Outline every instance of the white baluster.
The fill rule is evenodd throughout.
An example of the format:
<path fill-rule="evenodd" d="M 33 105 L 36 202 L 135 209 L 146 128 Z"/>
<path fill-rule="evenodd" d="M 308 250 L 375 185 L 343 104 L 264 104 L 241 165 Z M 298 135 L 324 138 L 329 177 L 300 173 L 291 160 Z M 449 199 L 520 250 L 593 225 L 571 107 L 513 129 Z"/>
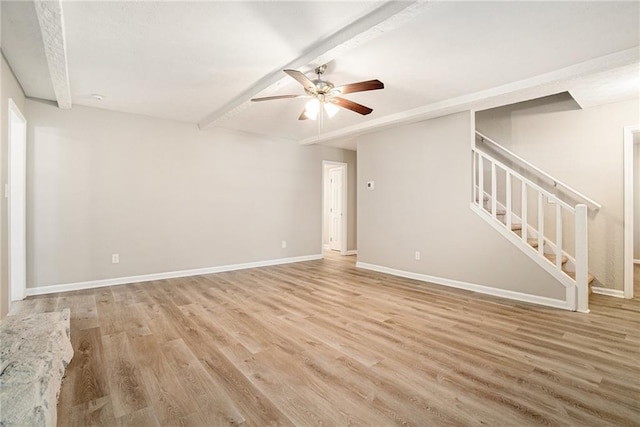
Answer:
<path fill-rule="evenodd" d="M 494 219 L 496 218 L 497 206 L 497 192 L 496 165 L 493 161 L 491 164 L 491 181 L 492 179 L 491 186 L 491 213 Z"/>
<path fill-rule="evenodd" d="M 543 194 L 540 192 L 538 192 L 538 248 L 538 252 L 542 257 L 544 254 L 544 215 Z"/>
<path fill-rule="evenodd" d="M 527 245 L 527 218 L 528 214 L 527 209 L 528 205 L 527 196 L 527 184 L 523 179 L 522 184 L 522 192 L 521 197 L 522 205 L 521 218 L 522 224 L 521 237 L 523 242 Z"/>
<path fill-rule="evenodd" d="M 511 174 L 509 170 L 506 170 L 506 226 L 508 230 L 511 230 L 512 220 L 512 209 L 511 178 Z"/>
<path fill-rule="evenodd" d="M 480 208 L 483 208 L 484 198 L 484 161 L 483 156 L 479 153 L 478 154 L 479 163 L 478 168 L 479 189 L 479 193 L 477 201 Z"/>
<path fill-rule="evenodd" d="M 579 203 L 575 208 L 575 247 L 576 273 L 577 311 L 584 312 L 588 312 L 588 247 L 587 218 L 587 206 Z"/>
<path fill-rule="evenodd" d="M 473 185 L 472 192 L 472 199 L 475 204 L 477 199 L 478 201 L 478 196 L 477 185 L 478 185 L 477 178 L 478 180 L 477 173 L 477 160 L 478 154 L 474 151 L 472 151 L 472 187 Z"/>
<path fill-rule="evenodd" d="M 562 252 L 563 254 L 562 247 L 563 243 L 562 236 L 562 207 L 558 202 L 556 205 L 556 267 L 560 270 L 562 270 Z"/>

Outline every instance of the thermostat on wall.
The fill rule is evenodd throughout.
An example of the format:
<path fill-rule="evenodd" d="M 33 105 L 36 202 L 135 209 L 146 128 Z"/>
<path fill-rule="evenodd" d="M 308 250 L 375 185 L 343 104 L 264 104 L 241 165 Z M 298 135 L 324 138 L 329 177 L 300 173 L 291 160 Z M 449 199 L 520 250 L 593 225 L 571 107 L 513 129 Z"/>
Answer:
<path fill-rule="evenodd" d="M 374 190 L 374 181 L 368 181 L 366 185 L 368 190 Z"/>

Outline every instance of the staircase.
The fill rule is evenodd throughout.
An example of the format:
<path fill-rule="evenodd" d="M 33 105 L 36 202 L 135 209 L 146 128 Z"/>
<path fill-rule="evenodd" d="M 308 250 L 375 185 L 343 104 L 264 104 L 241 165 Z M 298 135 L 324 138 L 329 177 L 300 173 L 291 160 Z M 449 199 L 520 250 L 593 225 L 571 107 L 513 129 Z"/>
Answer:
<path fill-rule="evenodd" d="M 588 273 L 587 216 L 589 208 L 596 211 L 602 206 L 539 169 L 480 133 L 476 131 L 476 143 L 472 150 L 472 174 L 473 180 L 471 209 L 559 281 L 565 288 L 565 307 L 572 311 L 588 312 L 588 300 L 594 276 Z"/>

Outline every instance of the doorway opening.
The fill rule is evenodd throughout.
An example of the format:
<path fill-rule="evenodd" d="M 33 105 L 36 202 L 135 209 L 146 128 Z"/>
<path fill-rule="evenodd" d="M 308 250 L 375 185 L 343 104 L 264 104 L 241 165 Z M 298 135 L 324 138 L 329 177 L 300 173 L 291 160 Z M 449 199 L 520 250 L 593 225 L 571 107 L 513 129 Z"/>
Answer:
<path fill-rule="evenodd" d="M 640 264 L 640 188 L 637 188 L 640 178 L 640 125 L 630 126 L 624 128 L 624 240 L 624 298 L 633 298 L 634 294 L 634 274 L 634 270 L 640 269 L 633 264 Z"/>
<path fill-rule="evenodd" d="M 347 164 L 341 162 L 323 161 L 323 187 L 322 220 L 322 247 L 323 251 L 327 250 L 336 251 L 343 255 L 347 255 L 347 175 Z"/>
<path fill-rule="evenodd" d="M 9 302 L 25 299 L 26 295 L 26 123 L 25 118 L 13 100 L 9 99 L 8 112 L 8 131 L 9 135 L 8 160 L 8 187 L 5 191 L 5 195 L 8 199 L 8 264 L 9 286 Z"/>

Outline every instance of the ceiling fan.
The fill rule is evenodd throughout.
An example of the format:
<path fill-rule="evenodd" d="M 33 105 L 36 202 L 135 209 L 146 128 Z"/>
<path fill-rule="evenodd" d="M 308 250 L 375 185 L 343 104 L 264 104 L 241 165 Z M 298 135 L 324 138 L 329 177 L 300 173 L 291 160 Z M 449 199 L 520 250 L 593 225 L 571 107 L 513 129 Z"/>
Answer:
<path fill-rule="evenodd" d="M 323 110 L 331 118 L 338 112 L 340 107 L 353 111 L 362 115 L 370 114 L 373 110 L 370 108 L 355 102 L 346 99 L 339 96 L 350 93 L 382 89 L 384 88 L 384 84 L 378 80 L 371 80 L 348 84 L 339 86 L 335 86 L 332 82 L 326 81 L 321 78 L 327 67 L 326 64 L 316 68 L 317 79 L 312 80 L 300 71 L 289 69 L 282 70 L 287 74 L 303 85 L 307 95 L 283 95 L 255 98 L 250 100 L 255 102 L 281 99 L 300 98 L 306 98 L 311 97 L 312 99 L 306 103 L 305 108 L 299 116 L 299 120 L 306 120 L 306 119 L 317 120 L 319 113 L 322 120 Z"/>

